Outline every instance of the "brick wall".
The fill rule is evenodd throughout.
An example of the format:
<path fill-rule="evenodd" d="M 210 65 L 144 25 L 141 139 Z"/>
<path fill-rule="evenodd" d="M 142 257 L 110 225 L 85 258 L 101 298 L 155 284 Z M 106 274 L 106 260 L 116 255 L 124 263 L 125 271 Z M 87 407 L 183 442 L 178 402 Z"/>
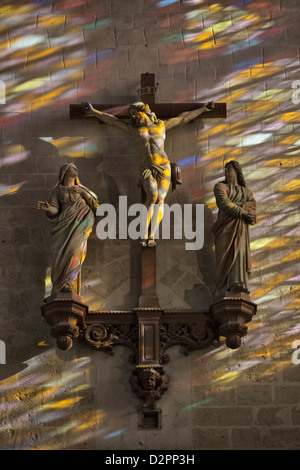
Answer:
<path fill-rule="evenodd" d="M 299 77 L 299 2 L 283 0 L 233 2 L 133 0 L 37 1 L 26 2 L 10 1 L 0 6 L 2 55 L 1 90 L 0 246 L 1 294 L 0 338 L 6 345 L 6 364 L 0 364 L 2 426 L 0 432 L 1 449 L 298 449 L 300 428 L 299 401 L 299 367 L 295 340 L 299 340 L 299 244 L 298 173 L 299 107 L 297 90 Z M 182 240 L 161 241 L 158 247 L 158 292 L 163 308 L 208 308 L 214 289 L 213 271 L 214 249 L 211 228 L 216 216 L 213 187 L 223 176 L 223 165 L 227 160 L 236 159 L 241 163 L 249 187 L 254 191 L 258 208 L 258 224 L 251 229 L 253 272 L 251 283 L 252 298 L 258 305 L 258 312 L 239 351 L 228 350 L 222 340 L 203 352 L 193 352 L 186 358 L 179 349 L 173 349 L 167 371 L 170 378 L 169 390 L 159 402 L 163 412 L 163 428 L 159 431 L 137 431 L 138 400 L 131 392 L 128 378 L 132 369 L 126 351 L 119 349 L 113 358 L 77 345 L 69 352 L 58 351 L 40 312 L 49 266 L 50 228 L 43 215 L 35 209 L 36 201 L 46 199 L 57 178 L 59 167 L 68 160 L 78 165 L 81 182 L 99 195 L 101 201 L 117 205 L 119 195 L 127 195 L 129 203 L 139 202 L 138 157 L 130 139 L 117 130 L 91 121 L 70 121 L 69 104 L 83 101 L 125 104 L 136 100 L 142 72 L 155 72 L 158 83 L 156 102 L 213 101 L 227 102 L 227 119 L 200 120 L 170 131 L 166 143 L 167 154 L 182 167 L 184 184 L 168 196 L 167 203 L 205 203 L 205 247 L 198 251 L 186 251 Z M 139 294 L 138 246 L 131 240 L 99 240 L 94 231 L 89 240 L 88 252 L 83 271 L 83 295 L 90 308 L 135 308 Z"/>

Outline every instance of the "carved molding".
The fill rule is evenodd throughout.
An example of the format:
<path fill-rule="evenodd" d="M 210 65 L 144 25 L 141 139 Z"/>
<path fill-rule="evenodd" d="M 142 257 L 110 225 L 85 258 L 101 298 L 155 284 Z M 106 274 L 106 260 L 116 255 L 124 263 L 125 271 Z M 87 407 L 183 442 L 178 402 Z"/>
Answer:
<path fill-rule="evenodd" d="M 188 355 L 190 351 L 204 349 L 211 345 L 215 337 L 215 333 L 209 322 L 199 322 L 192 324 L 181 324 L 177 323 L 161 324 L 160 327 L 160 333 L 161 343 L 160 347 L 161 351 L 160 355 L 161 357 L 161 362 L 164 364 L 168 363 L 170 359 L 168 354 L 164 353 L 170 347 L 178 345 L 184 346 L 184 354 Z"/>
<path fill-rule="evenodd" d="M 110 324 L 93 323 L 93 324 L 84 327 L 81 333 L 82 338 L 91 348 L 108 352 L 112 355 L 114 354 L 114 346 L 121 345 L 129 347 L 134 352 L 130 357 L 130 362 L 136 363 L 137 354 L 138 334 L 138 329 L 136 324 L 129 324 L 125 323 L 116 325 Z"/>

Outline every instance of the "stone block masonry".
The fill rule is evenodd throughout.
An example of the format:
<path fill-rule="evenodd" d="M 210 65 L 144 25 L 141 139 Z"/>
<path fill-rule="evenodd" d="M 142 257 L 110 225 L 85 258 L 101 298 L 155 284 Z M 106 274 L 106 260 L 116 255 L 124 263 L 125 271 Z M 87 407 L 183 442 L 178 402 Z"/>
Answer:
<path fill-rule="evenodd" d="M 293 363 L 294 341 L 300 340 L 298 322 L 299 297 L 298 240 L 299 215 L 297 186 L 298 177 L 299 105 L 292 102 L 293 84 L 299 77 L 299 1 L 236 2 L 225 0 L 214 2 L 93 0 L 32 2 L 13 1 L 0 5 L 1 25 L 1 79 L 5 85 L 5 103 L 0 103 L 0 299 L 0 339 L 6 345 L 6 363 L 0 366 L 1 449 L 57 449 L 134 450 L 201 449 L 298 450 L 300 441 L 299 382 L 299 363 Z M 129 361 L 129 352 L 120 347 L 113 357 L 75 345 L 71 351 L 58 351 L 40 312 L 45 292 L 49 293 L 50 225 L 36 208 L 36 201 L 46 199 L 57 180 L 60 165 L 70 160 L 78 166 L 80 180 L 99 196 L 100 201 L 116 205 L 120 196 L 126 195 L 130 204 L 140 201 L 138 157 L 130 139 L 120 131 L 92 121 L 69 121 L 69 105 L 83 102 L 128 104 L 139 99 L 140 74 L 154 72 L 158 83 L 156 102 L 217 101 L 227 103 L 227 119 L 200 119 L 168 134 L 165 146 L 170 159 L 182 166 L 183 185 L 168 195 L 168 203 L 205 204 L 204 249 L 187 253 L 183 240 L 160 240 L 157 246 L 158 290 L 162 308 L 207 310 L 214 294 L 214 242 L 211 229 L 216 217 L 213 189 L 215 183 L 224 179 L 223 167 L 227 160 L 238 159 L 243 169 L 246 181 L 257 199 L 258 223 L 250 230 L 252 258 L 251 297 L 258 305 L 258 310 L 240 349 L 235 351 L 226 350 L 223 337 L 207 350 L 184 356 L 180 347 L 171 350 L 166 370 L 170 379 L 168 392 L 160 401 L 163 424 L 161 430 L 138 430 L 138 400 L 131 391 L 128 378 L 134 366 Z M 99 240 L 94 231 L 89 239 L 87 256 L 82 275 L 84 299 L 91 310 L 135 308 L 139 297 L 139 247 L 131 240 Z"/>

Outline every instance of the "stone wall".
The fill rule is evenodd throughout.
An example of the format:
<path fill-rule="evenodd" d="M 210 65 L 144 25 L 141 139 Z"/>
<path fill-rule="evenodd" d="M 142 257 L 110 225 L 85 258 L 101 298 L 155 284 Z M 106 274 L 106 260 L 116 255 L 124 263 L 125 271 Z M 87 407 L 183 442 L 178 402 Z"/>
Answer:
<path fill-rule="evenodd" d="M 1 94 L 0 244 L 1 296 L 0 337 L 6 353 L 0 364 L 2 425 L 0 431 L 0 447 L 4 449 L 299 449 L 300 427 L 299 398 L 299 369 L 296 342 L 299 338 L 299 228 L 299 178 L 298 174 L 299 114 L 299 27 L 300 5 L 298 1 L 206 1 L 122 0 L 35 1 L 27 2 L 12 1 L 0 6 L 2 51 Z M 240 349 L 227 349 L 222 339 L 203 352 L 192 352 L 187 358 L 178 347 L 170 351 L 171 361 L 166 367 L 170 380 L 168 391 L 158 403 L 164 412 L 162 430 L 137 430 L 139 399 L 131 392 L 128 380 L 132 369 L 127 352 L 120 347 L 113 357 L 76 343 L 69 352 L 58 351 L 41 314 L 41 304 L 49 289 L 49 252 L 50 228 L 43 214 L 36 210 L 36 201 L 46 199 L 55 183 L 60 166 L 68 160 L 77 163 L 81 182 L 98 194 L 101 201 L 117 205 L 119 196 L 127 195 L 129 204 L 140 201 L 140 191 L 136 184 L 138 176 L 138 159 L 132 141 L 120 131 L 94 121 L 69 120 L 69 105 L 83 102 L 126 104 L 136 100 L 142 72 L 155 73 L 158 84 L 156 102 L 227 102 L 227 119 L 201 119 L 169 132 L 166 143 L 167 154 L 182 167 L 184 184 L 169 194 L 166 203 L 205 203 L 205 244 L 200 251 L 185 251 L 184 240 L 159 241 L 158 247 L 158 294 L 163 308 L 207 309 L 214 293 L 214 245 L 211 228 L 217 214 L 212 186 L 223 177 L 224 162 L 236 158 L 242 165 L 248 186 L 254 191 L 258 208 L 258 224 L 250 230 L 253 261 L 251 296 L 259 308 Z M 83 269 L 83 296 L 90 309 L 131 309 L 136 307 L 140 291 L 139 247 L 133 240 L 99 240 L 94 231 L 89 240 L 87 257 Z"/>

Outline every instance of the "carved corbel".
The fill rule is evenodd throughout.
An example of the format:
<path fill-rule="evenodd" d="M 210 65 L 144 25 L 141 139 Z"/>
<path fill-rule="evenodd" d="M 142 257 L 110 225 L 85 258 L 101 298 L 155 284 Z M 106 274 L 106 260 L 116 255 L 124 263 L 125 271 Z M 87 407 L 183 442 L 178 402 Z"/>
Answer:
<path fill-rule="evenodd" d="M 250 300 L 249 295 L 241 292 L 237 293 L 227 292 L 224 297 L 210 306 L 210 310 L 217 328 L 219 336 L 224 336 L 226 339 L 226 345 L 232 349 L 238 349 L 241 345 L 241 338 L 247 334 L 248 330 L 246 323 L 250 322 L 256 313 L 257 305 Z"/>
<path fill-rule="evenodd" d="M 71 292 L 64 293 L 60 292 L 52 295 L 46 299 L 42 307 L 42 313 L 46 320 L 51 326 L 51 335 L 56 338 L 57 344 L 58 347 L 63 350 L 67 350 L 71 348 L 73 344 L 73 339 L 78 337 L 81 329 L 84 324 L 84 322 L 88 307 L 82 303 L 82 300 L 80 296 Z"/>

